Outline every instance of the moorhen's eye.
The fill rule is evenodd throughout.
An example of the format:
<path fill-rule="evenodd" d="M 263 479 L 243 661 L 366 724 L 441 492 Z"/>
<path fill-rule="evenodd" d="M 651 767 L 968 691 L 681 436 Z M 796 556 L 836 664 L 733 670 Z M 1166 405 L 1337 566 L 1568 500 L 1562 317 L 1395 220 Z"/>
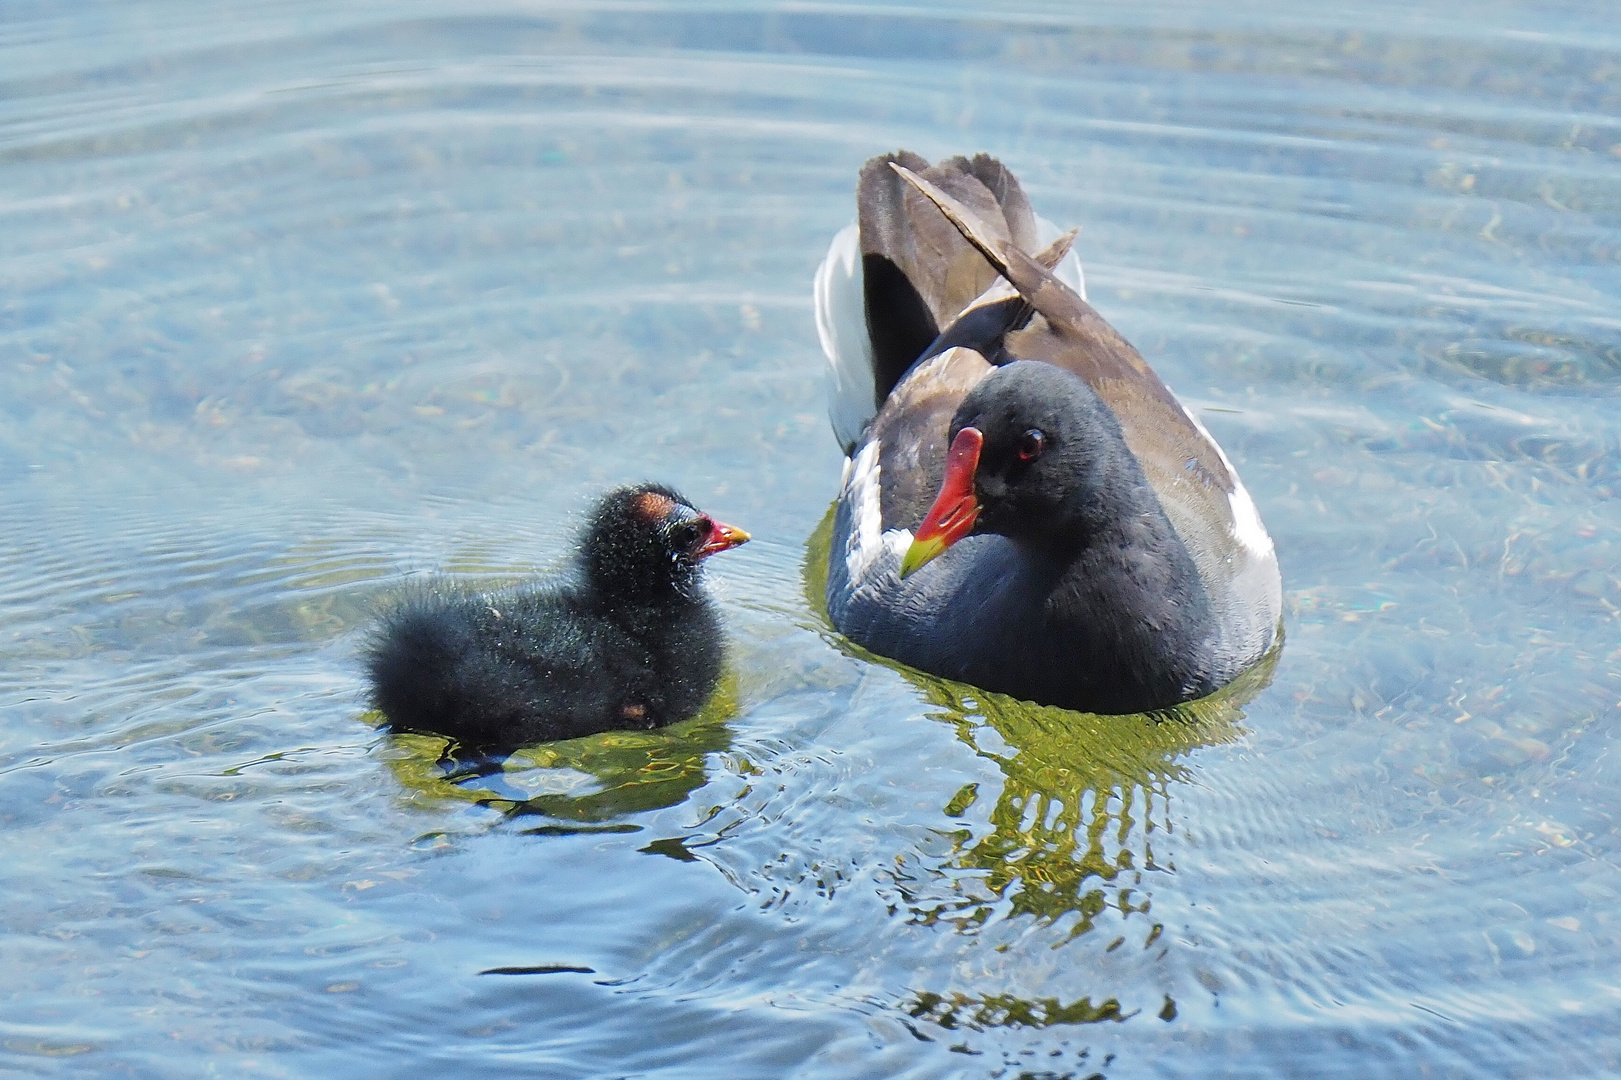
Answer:
<path fill-rule="evenodd" d="M 1046 438 L 1043 432 L 1037 429 L 1030 429 L 1023 434 L 1018 450 L 1018 456 L 1020 460 L 1028 462 L 1039 458 L 1046 449 Z"/>

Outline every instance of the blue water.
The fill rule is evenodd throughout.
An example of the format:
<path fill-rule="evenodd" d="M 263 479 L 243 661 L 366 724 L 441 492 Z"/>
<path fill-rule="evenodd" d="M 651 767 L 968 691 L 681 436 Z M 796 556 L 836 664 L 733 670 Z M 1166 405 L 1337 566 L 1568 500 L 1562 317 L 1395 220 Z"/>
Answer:
<path fill-rule="evenodd" d="M 1352 3 L 1318 15 L 1272 0 L 1233 5 L 602 3 L 9 3 L 0 14 L 0 1071 L 24 1076 L 519 1077 L 1602 1077 L 1621 1069 L 1621 303 L 1621 31 L 1604 5 Z M 1261 508 L 1283 563 L 1287 638 L 1274 670 L 1172 724 L 1053 715 L 904 674 L 845 650 L 815 607 L 816 539 L 842 464 L 826 423 L 809 281 L 831 235 L 851 218 L 855 169 L 897 146 L 933 156 L 988 149 L 1018 171 L 1039 213 L 1080 233 L 1092 298 L 1222 442 Z M 731 679 L 705 716 L 665 733 L 616 735 L 519 754 L 502 775 L 455 785 L 437 774 L 435 741 L 377 732 L 356 658 L 375 604 L 416 575 L 495 583 L 554 568 L 595 491 L 644 476 L 665 479 L 757 539 L 710 568 L 731 634 Z"/>

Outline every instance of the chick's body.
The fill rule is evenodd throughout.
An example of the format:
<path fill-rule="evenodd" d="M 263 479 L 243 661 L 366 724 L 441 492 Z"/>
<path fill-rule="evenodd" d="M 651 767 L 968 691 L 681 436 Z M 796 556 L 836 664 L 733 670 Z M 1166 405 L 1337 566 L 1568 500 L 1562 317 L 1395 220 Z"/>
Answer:
<path fill-rule="evenodd" d="M 697 577 L 702 559 L 745 541 L 748 535 L 704 516 L 669 488 L 644 485 L 613 492 L 602 501 L 582 542 L 579 579 L 485 595 L 428 589 L 406 599 L 382 620 L 367 656 L 375 703 L 395 728 L 444 734 L 474 746 L 506 746 L 576 737 L 607 730 L 652 728 L 687 719 L 700 709 L 720 677 L 723 653 L 722 623 Z"/>

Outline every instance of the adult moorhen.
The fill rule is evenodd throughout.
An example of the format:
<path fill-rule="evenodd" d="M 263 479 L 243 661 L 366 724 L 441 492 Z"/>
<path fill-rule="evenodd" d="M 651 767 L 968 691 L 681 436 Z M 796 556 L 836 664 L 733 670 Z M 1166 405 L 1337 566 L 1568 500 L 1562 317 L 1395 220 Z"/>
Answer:
<path fill-rule="evenodd" d="M 1247 492 L 1220 448 L 1132 347 L 1087 302 L 1071 239 L 1035 217 L 1015 176 L 993 157 L 952 158 L 933 165 L 905 151 L 869 160 L 857 180 L 858 222 L 837 235 L 816 277 L 817 326 L 832 369 L 832 422 L 848 456 L 835 514 L 827 580 L 828 613 L 839 630 L 866 649 L 933 673 L 1044 704 L 1108 714 L 1155 710 L 1211 694 L 1263 657 L 1280 631 L 1281 585 L 1273 545 Z"/>
<path fill-rule="evenodd" d="M 674 490 L 656 483 L 613 490 L 599 502 L 580 540 L 579 579 L 485 595 L 433 590 L 408 598 L 380 621 L 366 656 L 375 704 L 395 729 L 443 734 L 475 749 L 499 749 L 617 729 L 653 729 L 692 717 L 710 696 L 721 673 L 722 635 L 718 616 L 699 579 L 702 561 L 748 540 L 750 535 L 700 512 Z"/>

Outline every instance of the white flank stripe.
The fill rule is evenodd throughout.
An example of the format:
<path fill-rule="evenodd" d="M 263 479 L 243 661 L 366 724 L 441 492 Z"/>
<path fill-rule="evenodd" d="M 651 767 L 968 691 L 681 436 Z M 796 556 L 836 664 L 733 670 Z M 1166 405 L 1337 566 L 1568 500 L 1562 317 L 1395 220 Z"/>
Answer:
<path fill-rule="evenodd" d="M 1260 519 L 1257 509 L 1242 482 L 1238 480 L 1235 473 L 1235 489 L 1229 496 L 1234 522 L 1233 533 L 1238 542 L 1259 557 L 1271 557 L 1274 553 L 1274 546 Z"/>
<path fill-rule="evenodd" d="M 852 518 L 845 557 L 848 579 L 852 588 L 859 587 L 869 576 L 887 550 L 897 563 L 911 542 L 912 534 L 906 529 L 883 530 L 880 488 L 879 442 L 875 440 L 864 446 L 854 459 L 847 459 L 843 500 L 850 506 Z"/>
<path fill-rule="evenodd" d="M 1232 534 L 1239 544 L 1257 557 L 1270 558 L 1274 553 L 1274 546 L 1259 516 L 1258 511 L 1232 464 L 1219 444 L 1191 411 L 1178 400 L 1184 413 L 1197 430 L 1216 452 L 1234 485 L 1234 490 L 1228 495 L 1232 519 Z"/>

